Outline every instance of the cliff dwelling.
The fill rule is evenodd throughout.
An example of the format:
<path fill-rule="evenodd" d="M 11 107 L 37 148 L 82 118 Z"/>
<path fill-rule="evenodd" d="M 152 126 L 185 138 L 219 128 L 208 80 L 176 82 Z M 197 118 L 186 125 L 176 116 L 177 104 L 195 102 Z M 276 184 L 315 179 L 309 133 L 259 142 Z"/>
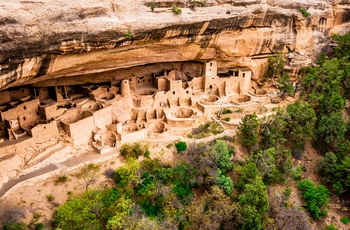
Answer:
<path fill-rule="evenodd" d="M 350 136 L 349 87 L 350 0 L 335 1 L 315 0 L 310 1 L 182 0 L 153 0 L 127 1 L 123 0 L 31 1 L 11 0 L 0 3 L 0 229 L 18 222 L 23 225 L 21 229 L 193 229 L 197 228 L 216 229 L 298 229 L 325 229 L 326 225 L 333 223 L 340 229 L 347 229 L 341 218 L 349 217 L 349 180 Z M 314 182 L 315 189 L 322 185 L 329 188 L 329 212 L 324 219 L 314 218 L 307 206 L 306 190 L 299 185 L 309 179 Z"/>
<path fill-rule="evenodd" d="M 158 73 L 140 74 L 132 71 L 130 75 L 121 79 L 117 76 L 108 79 L 111 81 L 78 84 L 71 84 L 70 78 L 66 80 L 66 84 L 38 86 L 40 83 L 13 88 L 0 92 L 0 137 L 1 147 L 12 145 L 21 145 L 21 141 L 31 139 L 33 143 L 44 142 L 54 137 L 57 141 L 63 139 L 74 146 L 91 145 L 98 153 L 105 153 L 124 142 L 133 142 L 147 138 L 157 138 L 184 128 L 187 132 L 189 128 L 194 127 L 218 115 L 224 109 L 238 110 L 243 109 L 256 109 L 263 106 L 270 101 L 267 91 L 252 83 L 250 70 L 244 69 L 233 69 L 219 75 L 216 60 L 204 61 L 206 62 L 192 64 L 194 71 L 185 73 L 175 69 L 159 69 Z M 7 151 L 2 151 L 2 158 L 6 157 Z"/>
<path fill-rule="evenodd" d="M 105 147 L 115 147 L 120 142 L 140 140 L 152 134 L 170 132 L 173 128 L 182 127 L 193 127 L 215 115 L 223 109 L 227 108 L 234 109 L 262 106 L 266 101 L 266 90 L 262 89 L 252 88 L 251 79 L 251 71 L 239 69 L 218 76 L 217 62 L 213 60 L 204 62 L 197 76 L 186 76 L 191 80 L 178 79 L 175 69 L 163 70 L 159 72 L 140 76 L 135 73 L 131 76 L 119 80 L 118 77 L 108 82 L 38 87 L 30 85 L 1 91 L 0 112 L 1 117 L 0 134 L 2 145 L 12 144 L 14 140 L 29 138 L 38 139 L 37 135 L 46 136 L 50 134 L 56 136 L 67 137 L 75 146 L 91 144 L 101 153 Z M 256 93 L 256 91 L 265 93 Z"/>

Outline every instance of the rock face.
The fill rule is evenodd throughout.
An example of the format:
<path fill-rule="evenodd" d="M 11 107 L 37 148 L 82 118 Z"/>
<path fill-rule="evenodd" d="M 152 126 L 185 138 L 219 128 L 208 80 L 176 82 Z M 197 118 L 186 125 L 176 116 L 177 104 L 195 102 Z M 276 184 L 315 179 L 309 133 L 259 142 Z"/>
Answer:
<path fill-rule="evenodd" d="M 300 1 L 296 0 L 287 1 L 281 0 L 209 0 L 196 5 L 188 1 L 176 2 L 182 9 L 182 14 L 177 15 L 173 13 L 171 7 L 173 1 L 155 1 L 154 11 L 151 10 L 150 3 L 142 0 L 133 1 L 111 0 L 81 0 L 77 1 L 55 0 L 36 0 L 30 1 L 10 0 L 0 3 L 0 90 L 25 84 L 50 85 L 91 82 L 111 76 L 123 78 L 132 74 L 144 65 L 143 71 L 150 72 L 176 62 L 193 61 L 216 59 L 221 71 L 234 67 L 245 68 L 252 71 L 252 79 L 258 79 L 263 73 L 268 55 L 277 52 L 289 53 L 288 58 L 291 73 L 297 71 L 300 66 L 311 63 L 329 42 L 329 37 L 334 33 L 346 33 L 350 31 L 350 0 L 335 1 L 315 0 Z M 304 7 L 312 15 L 306 18 L 299 10 Z M 206 5 L 203 7 L 194 7 L 197 5 Z"/>

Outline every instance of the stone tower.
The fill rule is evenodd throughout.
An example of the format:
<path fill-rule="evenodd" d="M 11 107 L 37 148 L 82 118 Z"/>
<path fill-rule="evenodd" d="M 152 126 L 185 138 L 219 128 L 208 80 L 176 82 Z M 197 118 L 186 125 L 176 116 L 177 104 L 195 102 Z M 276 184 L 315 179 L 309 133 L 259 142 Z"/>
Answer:
<path fill-rule="evenodd" d="M 213 60 L 212 61 L 208 61 L 204 63 L 204 68 L 205 66 L 204 73 L 204 92 L 207 93 L 211 92 L 214 88 L 217 88 L 217 81 L 218 83 L 217 74 L 217 62 Z"/>
<path fill-rule="evenodd" d="M 123 81 L 122 79 L 121 86 L 120 90 L 121 94 L 122 97 L 126 97 L 130 96 L 130 89 L 129 80 L 124 79 Z"/>

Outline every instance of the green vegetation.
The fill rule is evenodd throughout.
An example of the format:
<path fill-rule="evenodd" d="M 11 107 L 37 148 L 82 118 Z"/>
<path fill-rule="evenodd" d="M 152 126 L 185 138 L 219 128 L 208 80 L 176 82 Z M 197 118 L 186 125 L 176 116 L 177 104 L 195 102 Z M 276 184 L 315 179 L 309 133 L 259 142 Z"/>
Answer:
<path fill-rule="evenodd" d="M 325 229 L 326 230 L 340 230 L 337 228 L 332 224 L 331 225 L 327 225 Z"/>
<path fill-rule="evenodd" d="M 151 2 L 150 4 L 151 10 L 153 13 L 156 6 L 155 2 Z"/>
<path fill-rule="evenodd" d="M 249 114 L 244 116 L 238 128 L 238 134 L 237 134 L 240 139 L 242 146 L 246 147 L 247 149 L 252 150 L 257 143 L 258 141 L 258 131 L 260 123 L 255 113 L 253 114 Z"/>
<path fill-rule="evenodd" d="M 293 95 L 294 91 L 294 88 L 292 84 L 291 83 L 289 74 L 285 73 L 281 75 L 277 82 L 279 83 L 279 89 L 282 93 L 282 97 L 283 96 L 286 94 Z"/>
<path fill-rule="evenodd" d="M 47 196 L 46 194 L 47 201 L 52 202 L 53 202 L 55 198 L 54 197 L 52 194 L 48 194 Z"/>
<path fill-rule="evenodd" d="M 312 15 L 307 11 L 308 10 L 304 8 L 300 8 L 299 11 L 300 12 L 301 12 L 304 17 L 309 17 Z"/>
<path fill-rule="evenodd" d="M 292 176 L 293 180 L 298 181 L 300 181 L 302 178 L 302 168 L 301 166 L 297 166 L 292 172 Z"/>
<path fill-rule="evenodd" d="M 190 3 L 195 5 L 193 6 L 200 7 L 206 7 L 207 5 L 207 0 L 202 0 L 204 1 L 191 1 Z"/>
<path fill-rule="evenodd" d="M 172 8 L 173 13 L 177 15 L 181 14 L 182 12 L 181 8 L 177 7 L 179 6 L 173 5 Z"/>
<path fill-rule="evenodd" d="M 159 159 L 146 159 L 141 162 L 130 161 L 125 165 L 116 169 L 113 177 L 115 185 L 110 188 L 93 190 L 89 189 L 84 194 L 69 197 L 67 202 L 56 210 L 53 217 L 53 228 L 58 229 L 191 229 L 200 227 L 204 229 L 252 229 L 262 229 L 267 218 L 268 203 L 266 187 L 257 172 L 251 177 L 250 169 L 242 170 L 247 174 L 242 177 L 242 189 L 234 193 L 233 181 L 229 173 L 233 170 L 228 143 L 223 140 L 216 140 L 210 146 L 203 143 L 190 145 L 187 149 L 178 154 L 182 157 L 172 165 L 163 164 Z M 203 195 L 199 196 L 194 200 L 194 190 L 203 191 Z"/>
<path fill-rule="evenodd" d="M 77 175 L 78 178 L 82 178 L 84 180 L 85 184 L 85 190 L 87 191 L 90 186 L 98 179 L 99 167 L 97 164 L 87 164 L 89 165 L 85 165 Z"/>
<path fill-rule="evenodd" d="M 338 45 L 335 51 L 336 57 L 339 59 L 343 59 L 343 58 L 348 61 L 349 61 L 350 51 L 350 34 L 346 34 L 342 36 L 336 36 L 336 39 L 338 43 Z"/>
<path fill-rule="evenodd" d="M 232 119 L 230 117 L 225 117 L 221 119 L 224 121 L 228 122 Z"/>
<path fill-rule="evenodd" d="M 178 153 L 185 151 L 187 149 L 187 145 L 186 142 L 181 141 L 177 141 L 176 143 L 175 141 L 175 146 L 177 150 Z"/>
<path fill-rule="evenodd" d="M 222 114 L 231 114 L 234 112 L 230 109 L 225 108 L 225 109 L 222 110 Z"/>
<path fill-rule="evenodd" d="M 339 220 L 344 224 L 347 225 L 350 221 L 348 217 L 343 217 Z"/>
<path fill-rule="evenodd" d="M 309 67 L 304 70 L 302 85 L 304 89 L 303 95 L 304 99 L 309 101 L 315 111 L 316 117 L 315 129 L 313 145 L 320 153 L 325 155 L 318 164 L 319 172 L 323 181 L 332 186 L 338 195 L 342 195 L 344 192 L 349 191 L 349 182 L 350 174 L 348 170 L 350 163 L 350 140 L 348 120 L 343 117 L 345 101 L 350 98 L 350 74 L 349 52 L 350 42 L 350 36 L 349 34 L 342 36 L 332 36 L 338 41 L 338 46 L 335 51 L 335 57 L 331 59 L 326 59 L 320 63 L 320 67 Z"/>
<path fill-rule="evenodd" d="M 124 37 L 126 40 L 132 40 L 133 38 L 133 34 L 131 30 L 129 30 L 125 32 Z"/>
<path fill-rule="evenodd" d="M 283 200 L 288 200 L 290 197 L 292 193 L 292 189 L 290 187 L 286 187 L 283 192 Z"/>
<path fill-rule="evenodd" d="M 262 183 L 261 177 L 257 176 L 257 177 L 253 179 L 252 183 L 244 185 L 243 195 L 242 193 L 238 198 L 240 206 L 240 212 L 244 218 L 244 222 L 241 229 L 263 229 L 263 220 L 269 208 L 268 195 L 267 197 L 266 186 Z"/>
<path fill-rule="evenodd" d="M 265 77 L 272 78 L 279 78 L 283 73 L 285 62 L 285 61 L 284 57 L 282 53 L 276 53 L 273 55 L 268 57 L 268 68 L 266 74 L 265 72 Z"/>
<path fill-rule="evenodd" d="M 68 181 L 68 177 L 66 175 L 62 175 L 62 176 L 57 177 L 54 182 L 55 184 L 56 185 L 62 183 L 64 183 Z"/>
<path fill-rule="evenodd" d="M 145 144 L 138 142 L 133 142 L 135 143 L 131 144 L 126 143 L 121 146 L 120 151 L 121 156 L 126 159 L 131 158 L 136 159 L 140 156 L 144 156 L 147 157 L 149 156 L 149 152 L 147 144 Z"/>
<path fill-rule="evenodd" d="M 224 129 L 221 125 L 214 121 L 209 121 L 204 124 L 203 124 L 198 127 L 193 129 L 191 134 L 188 135 L 188 137 L 192 138 L 199 139 L 207 137 L 211 135 L 216 135 L 223 132 L 224 130 Z"/>
<path fill-rule="evenodd" d="M 302 191 L 304 200 L 306 201 L 305 207 L 311 214 L 314 219 L 320 219 L 327 214 L 327 209 L 330 207 L 326 204 L 329 200 L 329 194 L 330 194 L 328 190 L 325 186 L 321 185 L 319 185 L 315 186 L 312 181 L 308 180 L 308 179 L 298 183 L 298 188 Z"/>
<path fill-rule="evenodd" d="M 38 223 L 39 219 L 42 217 L 42 213 L 38 212 L 34 212 L 33 217 L 32 219 L 28 225 L 29 228 L 32 229 L 39 230 L 44 229 L 44 225 L 42 223 Z"/>
<path fill-rule="evenodd" d="M 286 62 L 282 53 L 275 53 L 275 54 L 268 57 L 268 67 L 266 72 L 264 76 L 273 80 L 277 79 L 277 84 L 280 91 L 281 93 L 282 91 L 281 97 L 285 96 L 287 94 L 291 95 L 289 96 L 294 96 L 294 88 L 291 81 L 290 76 L 289 74 L 284 71 L 284 67 Z"/>
<path fill-rule="evenodd" d="M 3 230 L 26 230 L 27 228 L 26 224 L 23 222 L 12 221 L 3 225 Z"/>

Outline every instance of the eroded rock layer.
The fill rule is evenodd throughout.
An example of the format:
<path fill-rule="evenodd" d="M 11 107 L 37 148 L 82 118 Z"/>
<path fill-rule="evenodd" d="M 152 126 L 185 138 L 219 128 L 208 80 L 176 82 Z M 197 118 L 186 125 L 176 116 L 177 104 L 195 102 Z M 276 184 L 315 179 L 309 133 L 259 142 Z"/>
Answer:
<path fill-rule="evenodd" d="M 213 0 L 203 1 L 203 7 L 196 6 L 188 1 L 176 2 L 182 9 L 182 14 L 176 15 L 171 10 L 172 1 L 157 1 L 153 13 L 149 2 L 143 1 L 100 0 L 96 1 L 88 0 L 71 1 L 59 0 L 54 1 L 46 0 L 23 1 L 11 0 L 0 3 L 0 89 L 34 83 L 48 85 L 71 84 L 77 80 L 79 84 L 91 82 L 96 78 L 107 75 L 122 79 L 135 73 L 135 68 L 142 66 L 168 65 L 177 62 L 189 61 L 218 60 L 219 72 L 233 67 L 251 69 L 253 79 L 258 79 L 262 74 L 266 65 L 267 56 L 278 51 L 288 54 L 290 71 L 295 72 L 302 66 L 310 63 L 320 53 L 322 48 L 328 45 L 330 35 L 334 33 L 347 33 L 350 28 L 350 0 L 336 1 L 301 1 L 263 0 L 249 1 Z M 312 16 L 304 17 L 299 8 L 305 8 Z M 149 72 L 155 72 L 155 69 L 148 68 Z M 60 78 L 65 80 L 53 80 Z"/>

